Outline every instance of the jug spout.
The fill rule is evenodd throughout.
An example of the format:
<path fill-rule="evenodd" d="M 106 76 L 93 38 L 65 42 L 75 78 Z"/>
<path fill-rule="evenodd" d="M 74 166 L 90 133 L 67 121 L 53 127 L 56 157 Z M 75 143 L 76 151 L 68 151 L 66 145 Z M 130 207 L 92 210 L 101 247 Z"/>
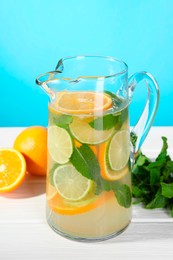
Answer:
<path fill-rule="evenodd" d="M 55 72 L 50 72 L 43 74 L 39 75 L 36 79 L 36 84 L 40 86 L 49 97 L 51 99 L 55 99 L 55 93 L 49 86 L 50 82 L 53 81 Z"/>

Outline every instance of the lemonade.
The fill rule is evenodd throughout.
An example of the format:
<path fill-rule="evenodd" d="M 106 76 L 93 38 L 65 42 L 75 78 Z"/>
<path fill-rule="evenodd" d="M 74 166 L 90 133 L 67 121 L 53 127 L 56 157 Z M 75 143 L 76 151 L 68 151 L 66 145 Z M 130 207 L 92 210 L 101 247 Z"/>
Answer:
<path fill-rule="evenodd" d="M 121 98 L 110 92 L 105 91 L 104 93 L 88 91 L 71 92 L 65 91 L 57 93 L 56 100 L 49 105 L 48 149 L 48 161 L 47 184 L 46 190 L 47 196 L 47 218 L 49 225 L 57 232 L 72 239 L 90 240 L 105 239 L 113 236 L 117 234 L 127 227 L 131 219 L 131 202 L 130 135 L 128 116 L 128 104 Z"/>

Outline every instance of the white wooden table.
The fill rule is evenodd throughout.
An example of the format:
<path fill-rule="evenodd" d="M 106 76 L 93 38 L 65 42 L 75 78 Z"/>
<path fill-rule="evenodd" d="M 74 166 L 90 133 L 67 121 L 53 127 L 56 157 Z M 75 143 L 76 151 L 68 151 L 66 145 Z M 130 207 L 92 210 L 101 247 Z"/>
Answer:
<path fill-rule="evenodd" d="M 18 190 L 4 196 L 0 196 L 0 260 L 11 259 L 25 260 L 30 259 L 35 260 L 42 259 L 64 259 L 104 259 L 108 260 L 131 259 L 145 259 L 149 260 L 160 259 L 173 259 L 173 219 L 166 210 L 148 210 L 144 209 L 139 205 L 133 207 L 133 217 L 132 222 L 125 232 L 117 237 L 103 242 L 91 243 L 84 243 L 72 241 L 64 238 L 55 233 L 48 225 L 45 218 L 45 178 L 31 176 L 27 176 L 26 180 Z M 173 157 L 173 127 L 153 127 L 150 132 L 143 146 L 143 152 L 152 158 L 156 156 L 162 145 L 161 136 L 163 135 L 168 137 L 169 147 L 169 152 Z M 0 147 L 11 147 L 15 138 L 22 128 L 0 128 Z"/>

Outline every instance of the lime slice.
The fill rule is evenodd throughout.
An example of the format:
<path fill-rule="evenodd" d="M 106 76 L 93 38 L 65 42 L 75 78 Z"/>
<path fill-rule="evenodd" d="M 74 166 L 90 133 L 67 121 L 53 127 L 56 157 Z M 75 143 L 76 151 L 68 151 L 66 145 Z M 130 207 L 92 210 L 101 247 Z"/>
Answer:
<path fill-rule="evenodd" d="M 48 129 L 48 149 L 51 156 L 54 161 L 60 164 L 64 164 L 68 162 L 70 157 L 71 157 L 73 150 L 73 146 L 71 138 L 68 132 L 64 129 L 57 126 L 50 126 Z"/>
<path fill-rule="evenodd" d="M 114 170 L 118 171 L 122 169 L 126 166 L 129 159 L 130 153 L 130 135 L 128 131 L 124 130 L 120 131 L 119 131 L 112 137 L 108 150 L 108 159 L 109 165 L 112 170 Z"/>
<path fill-rule="evenodd" d="M 86 197 L 93 187 L 93 182 L 83 176 L 77 171 L 73 165 L 69 163 L 69 164 L 59 166 L 56 170 L 55 170 L 53 179 L 54 183 L 54 185 L 60 195 L 65 199 L 71 201 L 78 201 Z"/>
<path fill-rule="evenodd" d="M 70 125 L 70 130 L 73 135 L 79 142 L 89 144 L 98 144 L 104 142 L 108 139 L 109 139 L 115 130 L 116 129 L 112 128 L 109 130 L 103 130 L 105 131 L 100 130 L 96 130 L 93 128 L 88 124 L 89 120 L 85 118 L 86 119 L 81 119 L 77 117 L 74 117 L 72 122 Z"/>

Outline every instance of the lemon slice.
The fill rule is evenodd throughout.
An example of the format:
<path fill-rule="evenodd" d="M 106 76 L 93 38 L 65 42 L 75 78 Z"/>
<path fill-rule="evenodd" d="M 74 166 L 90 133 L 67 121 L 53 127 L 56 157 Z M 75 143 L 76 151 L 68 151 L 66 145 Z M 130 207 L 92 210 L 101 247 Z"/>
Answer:
<path fill-rule="evenodd" d="M 108 150 L 108 157 L 109 165 L 112 170 L 114 170 L 118 171 L 122 169 L 126 166 L 129 159 L 130 153 L 130 135 L 128 131 L 124 130 L 120 131 L 119 131 L 112 137 Z"/>
<path fill-rule="evenodd" d="M 69 163 L 69 164 L 59 166 L 56 170 L 55 170 L 53 179 L 54 183 L 54 185 L 60 195 L 65 199 L 71 201 L 78 201 L 86 197 L 86 195 L 90 192 L 93 187 L 93 182 L 83 176 L 77 171 L 73 165 Z"/>
<path fill-rule="evenodd" d="M 73 150 L 73 146 L 71 138 L 68 132 L 64 129 L 57 126 L 50 126 L 48 129 L 48 149 L 51 156 L 54 161 L 60 164 L 64 164 L 68 162 L 70 157 L 71 157 Z"/>
<path fill-rule="evenodd" d="M 111 137 L 115 130 L 116 129 L 112 128 L 109 130 L 103 130 L 105 131 L 100 130 L 96 130 L 93 128 L 88 124 L 88 120 L 85 118 L 86 119 L 81 119 L 78 117 L 74 117 L 72 122 L 70 125 L 70 130 L 73 135 L 79 142 L 89 144 L 98 144 L 104 142 Z"/>

